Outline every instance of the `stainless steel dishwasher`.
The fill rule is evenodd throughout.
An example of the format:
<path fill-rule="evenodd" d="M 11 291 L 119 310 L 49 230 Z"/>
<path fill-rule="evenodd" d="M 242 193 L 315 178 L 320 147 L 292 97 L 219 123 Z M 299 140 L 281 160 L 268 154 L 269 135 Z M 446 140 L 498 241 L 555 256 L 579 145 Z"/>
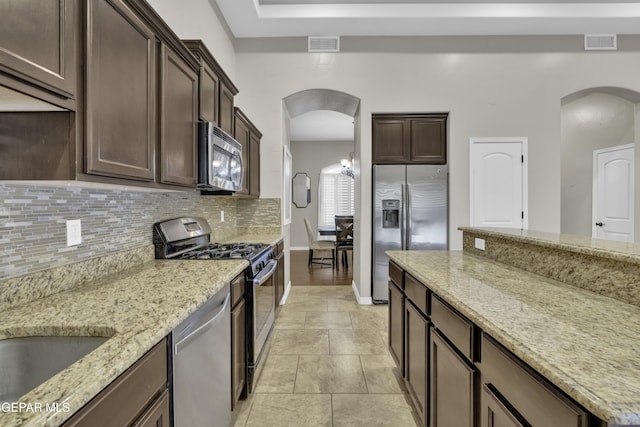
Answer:
<path fill-rule="evenodd" d="M 229 285 L 227 285 L 172 331 L 173 347 L 173 382 L 174 426 L 179 427 L 229 427 L 231 422 L 231 347 L 230 324 L 230 298 Z"/>

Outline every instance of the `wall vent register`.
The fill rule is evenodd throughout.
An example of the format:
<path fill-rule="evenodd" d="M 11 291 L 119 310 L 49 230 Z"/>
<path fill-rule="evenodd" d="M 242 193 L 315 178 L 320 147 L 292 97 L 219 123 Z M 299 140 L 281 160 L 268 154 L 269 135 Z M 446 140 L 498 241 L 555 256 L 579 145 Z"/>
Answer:
<path fill-rule="evenodd" d="M 617 50 L 617 35 L 613 34 L 585 34 L 584 39 L 585 50 Z"/>

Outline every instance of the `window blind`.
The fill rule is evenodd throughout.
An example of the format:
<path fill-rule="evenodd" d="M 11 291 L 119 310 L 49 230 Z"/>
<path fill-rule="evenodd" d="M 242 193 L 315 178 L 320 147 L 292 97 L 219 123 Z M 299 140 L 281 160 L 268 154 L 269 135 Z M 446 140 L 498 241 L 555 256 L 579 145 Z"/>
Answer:
<path fill-rule="evenodd" d="M 322 172 L 320 176 L 319 191 L 319 200 L 318 227 L 335 226 L 335 215 L 353 215 L 354 211 L 354 180 L 350 177 L 340 173 Z"/>

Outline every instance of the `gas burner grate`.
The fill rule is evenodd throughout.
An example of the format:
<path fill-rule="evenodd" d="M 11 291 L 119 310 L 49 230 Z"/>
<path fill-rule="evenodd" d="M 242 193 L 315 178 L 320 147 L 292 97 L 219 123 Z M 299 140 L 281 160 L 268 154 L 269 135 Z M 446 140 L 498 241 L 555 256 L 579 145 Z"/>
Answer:
<path fill-rule="evenodd" d="M 234 243 L 228 244 L 214 243 L 206 247 L 191 251 L 189 251 L 181 255 L 180 259 L 250 259 L 255 255 L 259 253 L 265 248 L 266 244 L 254 243 Z"/>

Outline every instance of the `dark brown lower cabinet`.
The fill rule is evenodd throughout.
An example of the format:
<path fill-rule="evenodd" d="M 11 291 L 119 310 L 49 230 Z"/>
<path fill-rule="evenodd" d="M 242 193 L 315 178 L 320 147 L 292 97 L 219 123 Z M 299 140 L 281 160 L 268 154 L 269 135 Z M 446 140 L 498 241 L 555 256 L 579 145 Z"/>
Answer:
<path fill-rule="evenodd" d="M 246 314 L 245 291 L 245 280 L 244 275 L 238 275 L 231 283 L 231 298 L 232 302 L 231 319 L 231 361 L 232 365 L 231 370 L 231 387 L 232 393 L 231 410 L 234 410 L 239 399 L 246 395 L 247 362 L 246 353 Z"/>
<path fill-rule="evenodd" d="M 404 374 L 404 323 L 405 297 L 403 293 L 395 284 L 392 280 L 389 280 L 388 288 L 389 288 L 388 304 L 389 314 L 389 351 L 396 363 L 400 368 L 402 377 Z"/>
<path fill-rule="evenodd" d="M 481 393 L 481 427 L 526 427 L 530 424 L 520 420 L 520 417 L 509 409 L 496 394 L 492 389 L 490 385 L 484 384 Z"/>
<path fill-rule="evenodd" d="M 473 427 L 475 423 L 475 385 L 476 369 L 445 340 L 433 327 L 430 336 L 430 427 Z"/>
<path fill-rule="evenodd" d="M 169 393 L 167 389 L 145 414 L 142 418 L 135 423 L 133 427 L 171 427 L 169 405 Z"/>
<path fill-rule="evenodd" d="M 405 306 L 405 383 L 418 414 L 423 424 L 426 425 L 427 418 L 428 414 L 427 410 L 428 364 L 429 322 L 419 310 L 415 307 L 413 303 L 407 300 Z"/>
<path fill-rule="evenodd" d="M 587 427 L 589 423 L 589 414 L 570 399 L 554 388 L 543 378 L 488 335 L 483 334 L 481 346 L 482 350 L 482 382 L 498 392 L 513 413 L 521 414 L 523 425 L 565 427 Z M 485 401 L 482 405 L 484 410 Z"/>
<path fill-rule="evenodd" d="M 277 307 L 279 306 L 285 291 L 285 268 L 284 247 L 284 243 L 281 239 L 277 244 L 275 248 L 275 254 L 277 262 L 276 278 L 275 301 Z"/>
<path fill-rule="evenodd" d="M 401 370 L 404 362 L 404 380 L 421 425 L 432 427 L 514 427 L 548 426 L 559 427 L 599 427 L 608 425 L 595 417 L 495 340 L 449 303 L 392 262 L 390 266 L 389 297 L 389 350 Z M 397 282 L 404 283 L 403 288 Z"/>
<path fill-rule="evenodd" d="M 158 426 L 169 426 L 169 404 L 167 382 L 168 361 L 167 363 L 167 340 L 163 339 L 141 358 L 68 420 L 64 423 L 64 427 L 87 427 Z"/>

